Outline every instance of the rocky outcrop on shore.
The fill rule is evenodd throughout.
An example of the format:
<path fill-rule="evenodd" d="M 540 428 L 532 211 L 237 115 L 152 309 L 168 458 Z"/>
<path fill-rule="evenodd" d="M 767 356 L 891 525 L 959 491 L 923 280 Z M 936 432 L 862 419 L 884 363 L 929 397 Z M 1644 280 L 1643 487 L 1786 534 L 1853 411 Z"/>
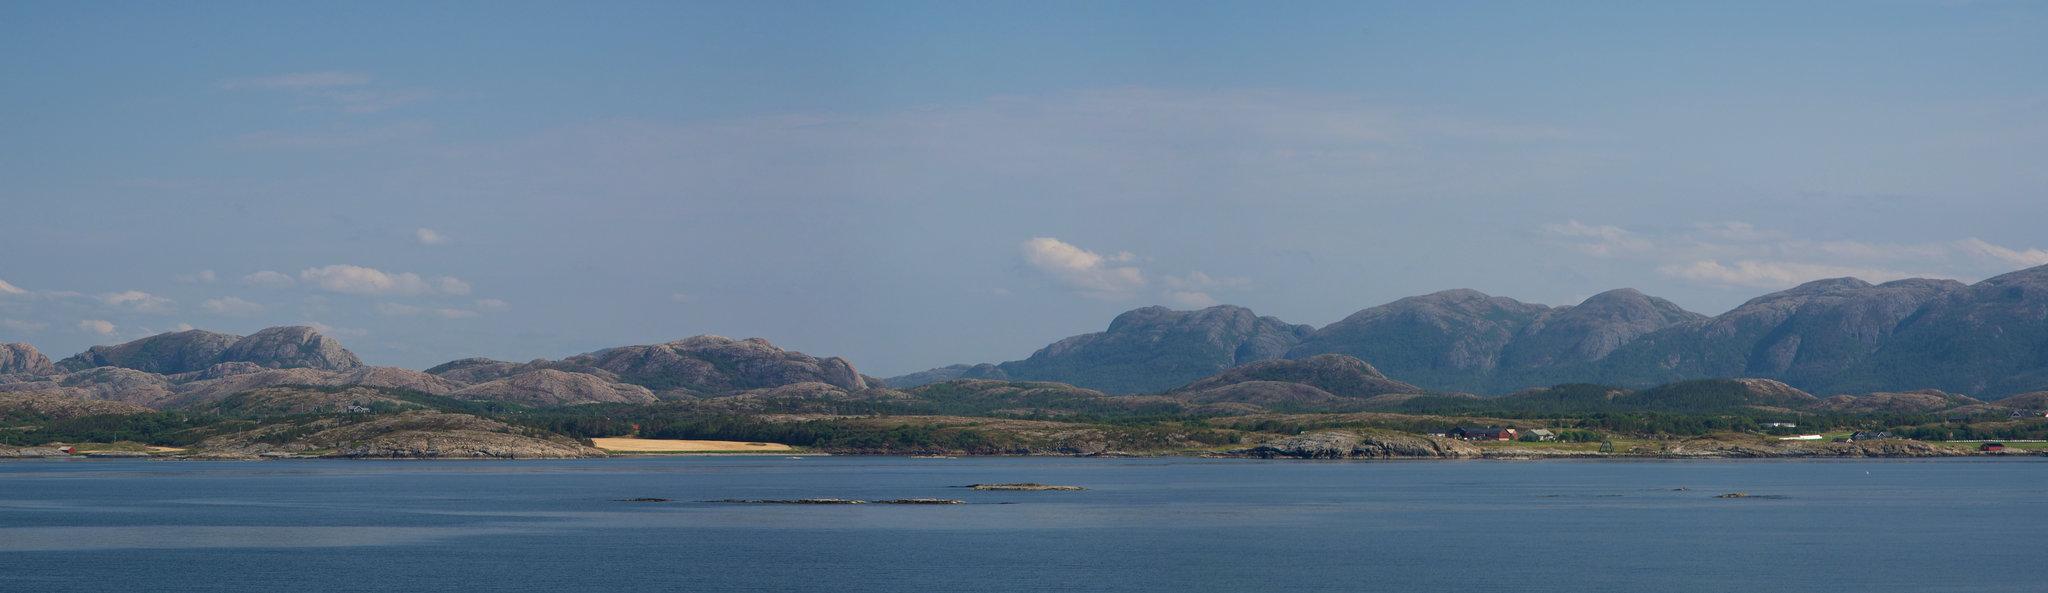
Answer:
<path fill-rule="evenodd" d="M 70 455 L 54 447 L 16 447 L 0 446 L 0 459 L 38 458 L 57 457 L 66 457 Z"/>
<path fill-rule="evenodd" d="M 1970 455 L 1975 452 L 1968 446 L 1899 439 L 1888 439 L 1845 442 L 1779 441 L 1745 436 L 1739 437 L 1711 437 L 1672 442 L 1654 454 L 1663 457 L 1696 458 L 1856 457 L 1946 457 Z"/>
<path fill-rule="evenodd" d="M 1379 458 L 1479 458 L 1482 453 L 1479 447 L 1464 442 L 1421 435 L 1383 431 L 1352 431 L 1330 430 L 1276 439 L 1252 448 L 1234 450 L 1229 453 L 1234 456 L 1269 458 L 1335 459 Z"/>

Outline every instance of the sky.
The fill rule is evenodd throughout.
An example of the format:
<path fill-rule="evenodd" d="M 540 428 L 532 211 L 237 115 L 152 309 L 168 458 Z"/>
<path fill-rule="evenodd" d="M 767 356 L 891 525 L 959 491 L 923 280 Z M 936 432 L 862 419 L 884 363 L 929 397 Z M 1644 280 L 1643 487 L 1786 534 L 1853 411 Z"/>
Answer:
<path fill-rule="evenodd" d="M 473 355 L 517 362 L 716 333 L 849 360 L 868 375 L 891 376 L 943 365 L 1016 360 L 1061 337 L 1102 330 L 1118 312 L 1156 304 L 1183 310 L 1227 303 L 1315 327 L 1399 298 L 1462 287 L 1557 307 L 1627 286 L 1712 316 L 1759 295 L 1823 277 L 1980 279 L 2048 262 L 2048 4 L 2016 1 L 1700 2 L 193 2 L 0 3 L 0 343 L 26 341 L 54 357 L 188 327 L 241 335 L 279 324 L 315 326 L 373 364 L 419 369 Z"/>

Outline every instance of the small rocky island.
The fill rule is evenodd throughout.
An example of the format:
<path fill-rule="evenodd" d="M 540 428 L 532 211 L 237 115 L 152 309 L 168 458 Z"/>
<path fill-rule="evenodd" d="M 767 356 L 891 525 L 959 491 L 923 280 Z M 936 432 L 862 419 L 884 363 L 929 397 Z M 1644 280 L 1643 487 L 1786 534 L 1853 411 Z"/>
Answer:
<path fill-rule="evenodd" d="M 1076 486 L 1049 485 L 1037 483 L 1013 483 L 1009 484 L 975 484 L 962 487 L 980 491 L 1079 491 L 1087 489 Z"/>

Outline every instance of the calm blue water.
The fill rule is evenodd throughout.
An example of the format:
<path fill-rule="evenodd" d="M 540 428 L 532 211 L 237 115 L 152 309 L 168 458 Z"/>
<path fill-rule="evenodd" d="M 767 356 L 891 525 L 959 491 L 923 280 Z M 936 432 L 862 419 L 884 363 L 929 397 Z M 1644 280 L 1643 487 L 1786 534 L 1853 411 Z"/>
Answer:
<path fill-rule="evenodd" d="M 1316 462 L 1176 460 L 677 457 L 537 462 L 272 461 L 260 462 L 25 461 L 0 463 L 0 591 L 981 591 L 1413 591 L 1481 588 L 1524 591 L 2047 591 L 2048 460 L 1537 462 Z M 967 505 L 733 505 L 689 500 L 806 498 L 965 498 Z M 974 492 L 949 485 L 1030 481 L 1085 486 L 1086 492 Z M 615 502 L 636 496 L 676 499 L 668 503 Z M 1733 491 L 1771 498 L 1715 499 Z"/>

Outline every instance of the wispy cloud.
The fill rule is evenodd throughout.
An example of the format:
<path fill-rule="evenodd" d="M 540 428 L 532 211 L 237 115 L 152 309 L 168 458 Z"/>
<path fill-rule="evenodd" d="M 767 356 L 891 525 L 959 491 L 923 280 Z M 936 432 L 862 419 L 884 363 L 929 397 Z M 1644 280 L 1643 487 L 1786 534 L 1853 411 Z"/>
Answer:
<path fill-rule="evenodd" d="M 135 290 L 117 292 L 100 295 L 97 299 L 108 306 L 126 311 L 142 313 L 162 313 L 170 311 L 174 301 L 170 299 Z"/>
<path fill-rule="evenodd" d="M 376 310 L 380 315 L 389 316 L 403 316 L 414 315 L 422 312 L 422 308 L 399 303 L 387 302 L 383 302 L 376 305 Z"/>
<path fill-rule="evenodd" d="M 292 276 L 279 272 L 267 270 L 263 270 L 244 276 L 240 281 L 242 285 L 267 288 L 283 288 L 295 285 L 296 281 Z"/>
<path fill-rule="evenodd" d="M 1973 237 L 1957 242 L 1960 248 L 1975 255 L 2020 266 L 2028 267 L 2048 265 L 2048 250 L 2040 249 L 2014 249 L 1993 245 Z"/>
<path fill-rule="evenodd" d="M 1658 234 L 1639 233 L 1613 226 L 1598 226 L 1572 222 L 1544 225 L 1543 235 L 1558 243 L 1597 258 L 1649 262 L 1659 274 L 1704 284 L 1734 288 L 1781 289 L 1814 280 L 1846 276 L 1876 282 L 1915 277 L 1954 278 L 2001 273 L 2016 267 L 2048 265 L 2048 250 L 2006 248 L 1973 237 L 1947 242 L 1907 244 L 1842 240 L 1816 241 L 1738 221 L 1693 224 L 1687 230 Z"/>
<path fill-rule="evenodd" d="M 253 88 L 264 89 L 313 90 L 366 85 L 374 80 L 371 75 L 364 73 L 337 71 L 321 71 L 224 80 L 215 85 L 219 88 L 232 90 Z"/>
<path fill-rule="evenodd" d="M 0 327 L 5 327 L 9 329 L 25 333 L 38 331 L 49 326 L 49 323 L 15 319 L 10 318 L 8 319 L 0 319 Z"/>
<path fill-rule="evenodd" d="M 81 320 L 77 327 L 82 331 L 103 336 L 113 336 L 116 332 L 116 327 L 113 323 L 103 320 Z"/>
<path fill-rule="evenodd" d="M 266 90 L 287 91 L 309 100 L 318 102 L 323 109 L 332 109 L 354 114 L 375 113 L 406 104 L 435 98 L 439 93 L 423 89 L 378 88 L 372 75 L 366 73 L 337 71 L 323 71 L 231 79 L 218 82 L 215 86 L 225 90 Z"/>
<path fill-rule="evenodd" d="M 1854 277 L 1871 282 L 1882 282 L 1919 276 L 1925 276 L 1894 270 L 1875 268 L 1857 268 L 1793 262 L 1744 260 L 1725 265 L 1712 260 L 1660 266 L 1656 270 L 1666 275 L 1705 283 L 1754 288 L 1779 289 L 1818 279 L 1844 277 Z"/>
<path fill-rule="evenodd" d="M 299 279 L 323 290 L 340 293 L 370 295 L 411 295 L 427 293 L 466 295 L 472 290 L 468 284 L 456 278 L 443 276 L 427 279 L 413 273 L 389 273 L 371 268 L 342 264 L 307 269 L 300 272 Z"/>
<path fill-rule="evenodd" d="M 347 336 L 366 336 L 370 333 L 367 329 L 338 327 L 315 321 L 302 321 L 300 324 L 314 329 L 324 334 Z"/>
<path fill-rule="evenodd" d="M 1577 249 L 1595 257 L 1612 257 L 1625 253 L 1635 252 L 1647 249 L 1652 245 L 1648 240 L 1619 227 L 1604 225 L 1596 226 L 1583 224 L 1576 220 L 1572 220 L 1564 224 L 1550 224 L 1544 226 L 1544 231 L 1551 236 L 1566 239 Z"/>
<path fill-rule="evenodd" d="M 953 181 L 1045 187 L 1045 200 L 1087 202 L 1092 206 L 1198 196 L 1227 201 L 1254 195 L 1266 203 L 1328 199 L 1333 192 L 1351 195 L 1427 192 L 1436 195 L 1479 196 L 1580 176 L 1611 159 L 1577 132 L 1530 122 L 1500 122 L 1395 105 L 1366 95 L 1261 89 L 1196 90 L 1125 87 L 1023 96 L 999 96 L 980 101 L 882 113 L 799 113 L 683 123 L 642 120 L 597 120 L 507 143 L 468 147 L 460 155 L 481 173 L 478 183 L 537 182 L 567 190 L 623 194 L 743 190 L 757 196 L 861 195 L 897 200 L 938 199 L 971 190 Z"/>
<path fill-rule="evenodd" d="M 28 294 L 26 290 L 17 287 L 3 280 L 0 280 L 0 294 L 15 295 L 23 295 Z"/>
<path fill-rule="evenodd" d="M 174 280 L 182 283 L 201 284 L 211 284 L 217 281 L 217 275 L 211 268 L 194 273 L 188 274 L 181 274 L 174 276 Z"/>
<path fill-rule="evenodd" d="M 336 124 L 325 129 L 305 131 L 288 131 L 269 130 L 245 134 L 236 138 L 235 145 L 248 150 L 281 150 L 314 151 L 359 148 L 420 138 L 432 131 L 434 126 L 424 122 L 412 121 L 370 127 Z"/>
<path fill-rule="evenodd" d="M 471 318 L 478 317 L 479 313 L 469 310 L 446 308 L 436 310 L 436 314 L 441 317 L 450 319 Z"/>
<path fill-rule="evenodd" d="M 423 228 L 417 228 L 414 234 L 415 238 L 419 244 L 432 246 L 437 245 L 444 245 L 450 243 L 451 239 L 431 229 Z"/>
<path fill-rule="evenodd" d="M 258 314 L 267 309 L 263 305 L 232 296 L 208 300 L 201 303 L 201 308 L 216 314 L 229 316 L 244 317 Z"/>

